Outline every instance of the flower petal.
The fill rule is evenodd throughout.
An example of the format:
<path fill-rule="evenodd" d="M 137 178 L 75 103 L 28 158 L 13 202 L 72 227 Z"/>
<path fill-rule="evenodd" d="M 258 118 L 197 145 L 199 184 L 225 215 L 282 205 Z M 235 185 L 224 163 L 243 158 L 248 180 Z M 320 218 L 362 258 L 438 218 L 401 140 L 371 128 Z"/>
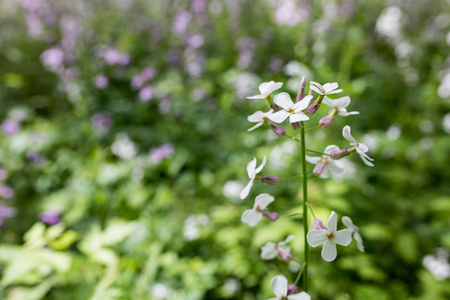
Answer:
<path fill-rule="evenodd" d="M 338 177 L 342 176 L 345 172 L 345 169 L 341 167 L 341 166 L 337 164 L 337 161 L 331 160 L 330 159 L 328 163 L 326 166 L 332 175 L 334 177 Z"/>
<path fill-rule="evenodd" d="M 289 300 L 309 300 L 312 298 L 305 292 L 301 292 L 301 293 L 290 295 L 286 298 Z"/>
<path fill-rule="evenodd" d="M 311 90 L 312 90 L 321 95 L 324 95 L 322 90 L 315 86 L 312 86 L 311 84 L 310 89 Z"/>
<path fill-rule="evenodd" d="M 327 231 L 323 230 L 312 230 L 308 232 L 307 236 L 307 240 L 308 244 L 312 247 L 316 247 L 326 242 L 327 240 Z"/>
<path fill-rule="evenodd" d="M 278 245 L 282 246 L 286 244 L 292 240 L 294 239 L 294 235 L 290 235 L 283 241 L 278 243 Z"/>
<path fill-rule="evenodd" d="M 358 230 L 358 227 L 355 226 L 350 217 L 347 216 L 343 216 L 341 220 L 344 225 L 349 229 L 352 231 L 357 230 Z"/>
<path fill-rule="evenodd" d="M 346 96 L 344 97 L 343 97 L 336 99 L 332 101 L 334 107 L 338 107 L 340 109 L 346 108 L 350 103 L 351 101 L 350 97 Z"/>
<path fill-rule="evenodd" d="M 248 176 L 251 179 L 255 176 L 256 172 L 255 173 L 256 165 L 256 158 L 252 158 L 254 159 L 248 163 L 246 168 Z"/>
<path fill-rule="evenodd" d="M 365 252 L 364 246 L 363 244 L 361 235 L 357 232 L 355 232 L 353 236 L 353 237 L 356 241 L 357 243 L 357 247 L 359 251 L 364 252 Z"/>
<path fill-rule="evenodd" d="M 336 213 L 333 210 L 331 214 L 331 215 L 328 220 L 327 223 L 328 232 L 331 233 L 335 232 L 337 229 L 337 222 L 338 218 Z"/>
<path fill-rule="evenodd" d="M 329 154 L 333 151 L 335 150 L 339 150 L 339 147 L 336 145 L 330 145 L 326 147 L 324 151 L 324 153 Z"/>
<path fill-rule="evenodd" d="M 374 159 L 370 157 L 365 153 L 358 147 L 357 146 L 356 150 L 365 164 L 369 166 L 374 166 L 374 164 L 370 162 L 375 160 Z"/>
<path fill-rule="evenodd" d="M 253 185 L 253 183 L 254 179 L 251 179 L 247 185 L 242 191 L 241 190 L 240 197 L 241 199 L 245 199 L 248 195 L 250 190 Z"/>
<path fill-rule="evenodd" d="M 258 212 L 254 209 L 250 209 L 252 210 L 246 210 L 243 214 L 241 218 L 241 220 L 243 223 L 247 223 L 250 227 L 254 227 L 261 219 L 262 218 L 262 214 Z"/>
<path fill-rule="evenodd" d="M 326 83 L 323 85 L 323 89 L 325 93 L 327 93 L 334 90 L 338 88 L 339 84 L 335 82 L 333 83 Z"/>
<path fill-rule="evenodd" d="M 280 111 L 274 113 L 267 117 L 270 119 L 270 120 L 276 123 L 280 123 L 284 121 L 286 118 L 290 116 L 290 115 L 291 114 L 284 110 L 280 110 Z"/>
<path fill-rule="evenodd" d="M 300 111 L 301 112 L 296 112 L 295 114 L 291 114 L 289 117 L 289 122 L 292 123 L 303 121 L 305 121 L 309 120 L 309 117 L 307 115 Z"/>
<path fill-rule="evenodd" d="M 369 151 L 369 147 L 366 144 L 362 143 L 358 143 L 358 144 L 357 148 L 363 152 L 365 153 Z"/>
<path fill-rule="evenodd" d="M 335 94 L 343 92 L 343 90 L 341 89 L 336 89 L 338 90 L 330 91 L 323 94 L 331 95 L 329 94 Z"/>
<path fill-rule="evenodd" d="M 356 143 L 358 142 L 353 138 L 353 136 L 351 134 L 351 130 L 350 126 L 346 125 L 343 129 L 343 132 L 342 133 L 344 138 L 351 142 Z"/>
<path fill-rule="evenodd" d="M 265 97 L 261 95 L 256 95 L 252 96 L 246 97 L 246 99 L 265 99 Z"/>
<path fill-rule="evenodd" d="M 271 282 L 271 287 L 273 291 L 277 298 L 282 299 L 280 298 L 285 297 L 287 296 L 287 292 L 288 284 L 286 277 L 285 277 L 282 275 L 278 275 L 274 277 Z"/>
<path fill-rule="evenodd" d="M 312 95 L 308 95 L 303 98 L 303 99 L 298 102 L 294 104 L 294 108 L 295 112 L 301 111 L 308 107 L 309 104 L 313 97 Z"/>
<path fill-rule="evenodd" d="M 248 132 L 252 131 L 257 128 L 263 125 L 264 123 L 265 122 L 260 122 L 258 123 L 252 127 L 247 130 Z"/>
<path fill-rule="evenodd" d="M 322 102 L 323 103 L 328 106 L 332 108 L 335 106 L 334 103 L 334 101 L 329 98 L 325 96 Z"/>
<path fill-rule="evenodd" d="M 285 92 L 283 92 L 276 95 L 275 94 L 274 100 L 275 104 L 286 110 L 288 110 L 293 107 L 294 104 L 292 100 L 291 99 L 289 94 Z"/>
<path fill-rule="evenodd" d="M 344 229 L 336 232 L 335 233 L 334 241 L 335 243 L 340 245 L 347 246 L 349 245 L 352 239 L 351 235 L 351 231 L 348 229 Z"/>
<path fill-rule="evenodd" d="M 272 242 L 268 242 L 267 244 L 262 247 L 261 248 L 261 259 L 265 260 L 269 260 L 273 259 L 278 256 L 278 252 L 276 249 L 276 244 Z"/>
<path fill-rule="evenodd" d="M 318 157 L 310 156 L 306 155 L 306 161 L 312 164 L 318 164 L 320 160 L 321 162 L 322 158 L 323 157 Z"/>
<path fill-rule="evenodd" d="M 340 110 L 339 108 L 339 112 L 338 115 L 343 116 L 356 115 L 361 114 L 357 111 L 347 112 L 345 108 L 341 108 Z"/>
<path fill-rule="evenodd" d="M 320 88 L 318 89 L 323 90 L 323 86 L 317 82 L 313 81 L 310 81 L 310 88 L 314 86 Z"/>
<path fill-rule="evenodd" d="M 269 194 L 265 193 L 259 195 L 255 198 L 255 202 L 254 207 L 258 206 L 260 209 L 264 209 L 271 203 L 275 200 L 275 198 Z"/>
<path fill-rule="evenodd" d="M 330 240 L 327 240 L 325 243 L 321 253 L 322 258 L 326 261 L 328 262 L 333 261 L 336 257 L 337 256 L 336 243 Z"/>
<path fill-rule="evenodd" d="M 258 88 L 262 96 L 266 97 L 268 94 L 265 93 L 267 92 L 269 87 L 275 82 L 273 81 L 269 81 L 271 82 L 264 82 L 260 84 Z"/>
<path fill-rule="evenodd" d="M 264 117 L 265 117 L 265 113 L 261 111 L 258 111 L 254 113 L 253 114 L 248 116 L 247 119 L 250 122 L 259 122 L 263 121 Z"/>
<path fill-rule="evenodd" d="M 257 174 L 262 170 L 265 165 L 267 161 L 267 156 L 264 156 L 263 160 L 260 166 L 255 170 L 255 174 Z"/>
<path fill-rule="evenodd" d="M 276 90 L 280 89 L 282 87 L 283 83 L 281 82 L 273 82 L 267 89 L 267 90 L 268 91 L 264 92 L 268 94 L 264 96 L 267 96 Z"/>

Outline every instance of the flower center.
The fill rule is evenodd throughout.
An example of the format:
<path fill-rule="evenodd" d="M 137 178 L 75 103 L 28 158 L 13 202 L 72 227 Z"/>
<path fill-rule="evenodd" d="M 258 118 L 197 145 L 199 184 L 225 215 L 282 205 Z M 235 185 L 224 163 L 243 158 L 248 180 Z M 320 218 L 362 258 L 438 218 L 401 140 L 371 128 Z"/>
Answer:
<path fill-rule="evenodd" d="M 293 114 L 295 113 L 295 110 L 293 108 L 289 108 L 287 111 L 288 113 Z"/>
<path fill-rule="evenodd" d="M 331 232 L 327 233 L 327 238 L 331 240 L 334 239 L 335 235 L 334 236 L 334 232 Z"/>

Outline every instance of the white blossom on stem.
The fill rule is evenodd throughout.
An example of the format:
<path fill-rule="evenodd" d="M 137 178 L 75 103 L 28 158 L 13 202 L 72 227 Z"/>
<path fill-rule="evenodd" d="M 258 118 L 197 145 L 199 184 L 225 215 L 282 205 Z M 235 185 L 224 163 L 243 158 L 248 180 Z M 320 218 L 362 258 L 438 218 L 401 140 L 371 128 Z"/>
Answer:
<path fill-rule="evenodd" d="M 346 125 L 343 129 L 342 133 L 344 138 L 351 142 L 350 145 L 354 146 L 356 151 L 360 156 L 364 163 L 369 166 L 374 166 L 374 164 L 370 161 L 374 161 L 374 159 L 368 156 L 366 153 L 369 149 L 367 145 L 363 143 L 360 143 L 356 141 L 351 134 L 351 130 L 350 126 Z"/>
<path fill-rule="evenodd" d="M 285 119 L 289 117 L 289 122 L 292 123 L 309 120 L 309 118 L 306 114 L 302 112 L 309 104 L 313 97 L 312 95 L 305 96 L 301 101 L 294 103 L 291 99 L 290 95 L 285 92 L 275 95 L 274 100 L 275 104 L 282 108 L 281 110 L 274 113 L 269 116 L 269 119 L 277 123 L 282 123 Z"/>
<path fill-rule="evenodd" d="M 346 246 L 350 243 L 352 239 L 350 230 L 346 229 L 337 231 L 337 222 L 338 218 L 336 213 L 333 210 L 329 219 L 328 218 L 327 226 L 322 229 L 315 229 L 308 232 L 307 237 L 307 241 L 310 246 L 315 247 L 324 244 L 321 255 L 324 260 L 328 262 L 333 261 L 337 255 L 336 244 Z"/>
<path fill-rule="evenodd" d="M 346 96 L 333 100 L 327 97 L 324 97 L 323 103 L 328 106 L 332 108 L 332 109 L 329 114 L 344 116 L 355 115 L 359 114 L 359 112 L 355 111 L 349 112 L 348 113 L 346 108 L 350 103 L 351 102 L 350 97 Z"/>
<path fill-rule="evenodd" d="M 278 214 L 274 212 L 269 212 L 264 210 L 267 206 L 275 200 L 275 198 L 268 194 L 264 193 L 257 196 L 255 199 L 254 208 L 247 210 L 242 214 L 241 221 L 248 224 L 250 227 L 254 227 L 261 219 L 263 215 L 269 219 L 269 220 L 274 221 L 278 218 Z"/>
<path fill-rule="evenodd" d="M 268 97 L 272 92 L 281 88 L 283 84 L 282 82 L 277 82 L 271 81 L 269 82 L 265 82 L 260 84 L 258 88 L 260 92 L 260 95 L 251 96 L 249 97 L 245 97 L 248 99 L 264 99 Z"/>
<path fill-rule="evenodd" d="M 339 177 L 343 175 L 345 171 L 344 169 L 343 162 L 331 159 L 329 155 L 323 155 L 320 157 L 310 156 L 306 155 L 306 159 L 309 163 L 316 164 L 316 166 L 313 171 L 313 173 L 321 178 L 327 178 L 331 176 L 334 177 Z M 339 147 L 335 145 L 330 145 L 325 148 L 324 153 L 329 154 L 335 150 L 339 150 Z"/>
<path fill-rule="evenodd" d="M 303 292 L 296 294 L 288 294 L 288 282 L 285 276 L 281 275 L 277 275 L 272 279 L 271 283 L 271 287 L 276 297 L 271 298 L 268 300 L 309 300 L 311 299 L 309 295 L 305 292 Z"/>
<path fill-rule="evenodd" d="M 289 235 L 285 240 L 277 243 L 269 242 L 261 248 L 261 258 L 264 260 L 269 260 L 273 259 L 279 255 L 282 259 L 286 261 L 290 260 L 293 257 L 290 253 L 290 247 L 286 246 L 284 246 L 294 238 L 294 236 L 293 235 Z"/>
<path fill-rule="evenodd" d="M 316 82 L 312 81 L 310 81 L 310 89 L 321 95 L 326 95 L 335 94 L 339 93 L 343 91 L 342 89 L 337 89 L 339 85 L 335 82 L 336 83 L 327 83 L 322 86 L 322 85 Z"/>
<path fill-rule="evenodd" d="M 272 114 L 273 112 L 273 108 L 266 113 L 262 112 L 263 111 L 258 111 L 249 116 L 248 116 L 247 120 L 250 122 L 254 123 L 258 123 L 246 131 L 251 131 L 263 125 L 268 118 L 268 116 Z"/>
<path fill-rule="evenodd" d="M 352 237 L 354 238 L 357 243 L 357 247 L 359 251 L 364 252 L 365 252 L 363 243 L 362 238 L 358 231 L 359 231 L 359 227 L 355 226 L 351 219 L 347 216 L 343 216 L 345 217 L 342 217 L 342 222 L 351 232 Z"/>
<path fill-rule="evenodd" d="M 248 175 L 250 179 L 249 183 L 245 186 L 243 190 L 241 191 L 240 196 L 241 199 L 245 199 L 247 197 L 255 179 L 257 174 L 262 170 L 265 165 L 267 160 L 268 159 L 265 155 L 261 164 L 257 169 L 256 166 L 256 158 L 249 162 L 246 168 L 247 170 Z"/>

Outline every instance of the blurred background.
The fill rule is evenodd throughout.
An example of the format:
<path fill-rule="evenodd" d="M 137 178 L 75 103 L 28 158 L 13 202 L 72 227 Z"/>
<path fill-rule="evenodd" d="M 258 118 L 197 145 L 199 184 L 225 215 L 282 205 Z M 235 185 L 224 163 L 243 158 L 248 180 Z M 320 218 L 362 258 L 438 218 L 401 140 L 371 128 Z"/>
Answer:
<path fill-rule="evenodd" d="M 376 167 L 368 167 L 355 155 L 346 158 L 346 176 L 340 180 L 313 178 L 309 181 L 310 201 L 318 217 L 325 221 L 332 210 L 352 218 L 363 237 L 367 253 L 358 252 L 354 243 L 347 247 L 338 247 L 338 258 L 332 263 L 324 263 L 317 248 L 311 251 L 310 288 L 311 299 L 450 299 L 450 155 L 450 0 L 371 1 L 219 0 L 112 0 L 106 1 L 0 0 L 0 299 L 26 300 L 43 299 L 266 299 L 274 296 L 269 284 L 274 275 L 283 274 L 293 283 L 300 265 L 279 260 L 261 261 L 259 248 L 269 241 L 280 241 L 290 234 L 297 236 L 291 243 L 294 258 L 301 259 L 303 249 L 301 219 L 288 218 L 272 223 L 263 220 L 254 229 L 240 222 L 241 212 L 252 207 L 255 195 L 265 192 L 277 197 L 270 208 L 281 213 L 300 212 L 299 181 L 285 181 L 275 187 L 256 182 L 248 199 L 239 200 L 239 193 L 248 180 L 244 166 L 253 158 L 269 157 L 263 174 L 284 177 L 300 174 L 300 151 L 298 143 L 280 138 L 262 126 L 249 134 L 247 116 L 258 110 L 268 111 L 267 102 L 244 98 L 258 93 L 259 83 L 272 80 L 284 82 L 282 89 L 295 97 L 302 76 L 321 83 L 336 82 L 352 100 L 349 110 L 360 111 L 360 115 L 337 119 L 329 128 L 307 132 L 308 148 L 322 151 L 328 144 L 349 145 L 341 136 L 343 125 L 350 125 L 355 138 L 368 144 Z M 315 125 L 328 110 L 323 106 L 308 124 Z"/>

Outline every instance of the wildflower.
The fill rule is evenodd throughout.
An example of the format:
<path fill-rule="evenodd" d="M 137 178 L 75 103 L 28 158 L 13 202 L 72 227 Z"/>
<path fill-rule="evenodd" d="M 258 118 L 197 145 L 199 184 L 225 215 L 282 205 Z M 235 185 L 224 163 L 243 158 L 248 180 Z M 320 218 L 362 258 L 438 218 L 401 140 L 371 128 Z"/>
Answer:
<path fill-rule="evenodd" d="M 154 95 L 154 88 L 150 86 L 144 86 L 139 92 L 139 98 L 142 102 L 146 102 L 152 99 Z"/>
<path fill-rule="evenodd" d="M 356 240 L 357 244 L 357 247 L 359 251 L 364 252 L 364 246 L 362 240 L 362 238 L 358 231 L 360 229 L 356 226 L 355 226 L 350 218 L 346 216 L 345 216 L 343 217 L 342 218 L 342 222 L 351 232 L 352 237 Z"/>
<path fill-rule="evenodd" d="M 269 184 L 272 185 L 276 186 L 280 181 L 279 177 L 277 176 L 261 176 L 260 179 L 261 181 Z"/>
<path fill-rule="evenodd" d="M 327 83 L 322 86 L 322 85 L 316 82 L 312 81 L 310 81 L 310 90 L 314 91 L 319 94 L 319 95 L 315 101 L 308 107 L 307 112 L 311 114 L 312 114 L 316 113 L 320 106 L 323 100 L 325 95 L 334 94 L 342 92 L 342 89 L 337 89 L 339 84 L 335 83 Z"/>
<path fill-rule="evenodd" d="M 294 236 L 293 235 L 289 235 L 285 240 L 278 243 L 269 242 L 261 248 L 261 258 L 264 260 L 269 260 L 273 259 L 279 255 L 283 260 L 288 261 L 292 258 L 292 256 L 290 252 L 290 247 L 286 246 L 284 246 L 294 238 Z"/>
<path fill-rule="evenodd" d="M 352 143 L 349 144 L 355 147 L 349 149 L 349 152 L 356 151 L 360 156 L 364 163 L 369 166 L 375 166 L 370 162 L 374 160 L 375 159 L 370 158 L 366 153 L 369 149 L 367 145 L 363 143 L 359 143 L 355 140 L 351 134 L 351 129 L 348 125 L 343 128 L 343 137 Z"/>
<path fill-rule="evenodd" d="M 337 231 L 337 220 L 338 218 L 336 213 L 333 210 L 327 223 L 327 227 L 323 226 L 323 229 L 315 229 L 308 232 L 307 237 L 307 241 L 310 246 L 315 247 L 324 244 L 321 255 L 324 260 L 328 262 L 332 261 L 336 258 L 337 254 L 336 248 L 336 244 L 346 246 L 350 243 L 352 239 L 350 230 L 346 229 Z"/>
<path fill-rule="evenodd" d="M 241 221 L 248 224 L 249 226 L 253 227 L 261 220 L 262 216 L 264 216 L 274 223 L 278 218 L 278 214 L 275 212 L 271 212 L 264 210 L 267 206 L 275 200 L 275 198 L 268 194 L 264 193 L 259 195 L 255 198 L 254 208 L 247 210 L 242 214 Z"/>
<path fill-rule="evenodd" d="M 271 287 L 276 297 L 268 299 L 271 300 L 309 300 L 311 299 L 309 295 L 305 292 L 303 292 L 296 294 L 290 294 L 290 292 L 294 292 L 294 290 L 291 285 L 289 290 L 288 285 L 288 283 L 286 277 L 282 275 L 277 275 L 272 279 L 271 283 Z"/>
<path fill-rule="evenodd" d="M 40 221 L 49 225 L 55 225 L 61 222 L 61 220 L 60 216 L 61 216 L 60 212 L 49 210 L 42 213 L 38 216 L 38 218 Z"/>
<path fill-rule="evenodd" d="M 0 227 L 3 225 L 4 221 L 4 219 L 9 218 L 11 218 L 15 216 L 17 211 L 16 210 L 14 207 L 11 207 L 6 205 L 1 202 L 0 203 Z"/>
<path fill-rule="evenodd" d="M 172 143 L 167 143 L 155 148 L 151 149 L 149 154 L 151 162 L 154 164 L 158 164 L 162 162 L 165 158 L 169 157 L 174 153 L 175 149 Z"/>
<path fill-rule="evenodd" d="M 334 151 L 339 150 L 339 147 L 335 145 L 330 145 L 325 148 L 324 153 L 326 153 L 320 157 L 315 157 L 306 155 L 306 159 L 309 163 L 316 164 L 316 166 L 313 171 L 313 173 L 321 178 L 327 178 L 331 176 L 336 177 L 343 175 L 344 169 L 342 163 L 337 161 L 332 160 L 330 156 L 325 154 L 329 154 Z"/>
<path fill-rule="evenodd" d="M 109 79 L 106 76 L 102 75 L 97 75 L 94 79 L 95 86 L 99 89 L 105 89 L 107 88 L 109 83 Z"/>
<path fill-rule="evenodd" d="M 332 108 L 329 115 L 335 116 L 334 115 L 344 116 L 355 115 L 360 114 L 357 111 L 347 112 L 346 108 L 350 103 L 351 102 L 350 97 L 346 96 L 347 97 L 343 97 L 333 100 L 327 97 L 324 97 L 323 103 L 328 106 Z"/>
<path fill-rule="evenodd" d="M 270 123 L 269 126 L 272 131 L 279 137 L 281 137 L 285 135 L 286 133 L 286 129 L 278 124 Z"/>
<path fill-rule="evenodd" d="M 258 111 L 254 113 L 247 118 L 249 122 L 256 123 L 258 123 L 256 125 L 247 130 L 247 131 L 251 131 L 261 126 L 266 122 L 268 121 L 268 116 L 272 114 L 273 112 L 273 108 L 266 113 L 262 112 L 263 111 Z"/>
<path fill-rule="evenodd" d="M 287 118 L 289 117 L 289 122 L 292 123 L 309 120 L 308 116 L 302 112 L 308 105 L 312 98 L 311 94 L 307 96 L 300 101 L 294 104 L 290 97 L 288 93 L 282 92 L 284 93 L 277 94 L 274 98 L 274 103 L 283 109 L 274 113 L 269 116 L 269 119 L 274 122 L 279 123 L 283 122 Z"/>
<path fill-rule="evenodd" d="M 20 124 L 16 121 L 11 119 L 7 119 L 3 121 L 1 125 L 1 129 L 4 134 L 9 136 L 13 135 L 19 131 L 20 129 Z"/>
<path fill-rule="evenodd" d="M 261 164 L 257 169 L 256 166 L 256 158 L 255 158 L 247 164 L 247 167 L 246 167 L 248 175 L 250 179 L 250 180 L 246 187 L 241 191 L 240 196 L 241 199 L 245 199 L 248 195 L 251 188 L 256 177 L 256 174 L 260 172 L 265 165 L 267 160 L 267 157 L 265 156 Z"/>
<path fill-rule="evenodd" d="M 265 82 L 260 84 L 258 88 L 261 94 L 259 95 L 252 96 L 248 97 L 245 98 L 249 99 L 261 99 L 268 98 L 272 92 L 281 88 L 283 84 L 282 82 L 277 82 L 271 81 L 269 82 Z"/>

